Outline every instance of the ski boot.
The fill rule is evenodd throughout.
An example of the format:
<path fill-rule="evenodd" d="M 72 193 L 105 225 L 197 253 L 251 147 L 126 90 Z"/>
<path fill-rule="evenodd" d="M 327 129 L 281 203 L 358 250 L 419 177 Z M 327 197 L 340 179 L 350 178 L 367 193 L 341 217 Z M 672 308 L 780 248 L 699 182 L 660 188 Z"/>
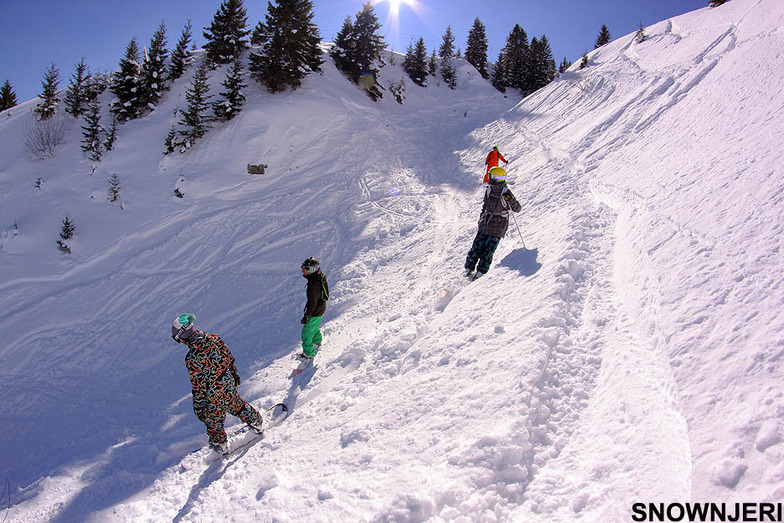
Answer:
<path fill-rule="evenodd" d="M 209 445 L 210 449 L 220 454 L 225 457 L 229 454 L 229 449 L 228 442 L 224 442 L 220 443 L 210 442 Z"/>

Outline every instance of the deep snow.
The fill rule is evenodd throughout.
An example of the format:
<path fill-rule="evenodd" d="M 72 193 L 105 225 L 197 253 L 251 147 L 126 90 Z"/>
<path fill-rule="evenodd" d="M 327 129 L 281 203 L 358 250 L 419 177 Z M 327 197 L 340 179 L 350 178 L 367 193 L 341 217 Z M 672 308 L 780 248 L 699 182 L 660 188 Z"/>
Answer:
<path fill-rule="evenodd" d="M 376 520 L 629 521 L 632 502 L 780 502 L 784 496 L 782 361 L 784 355 L 783 212 L 784 5 L 774 0 L 733 0 L 720 8 L 700 10 L 650 26 L 642 44 L 629 34 L 590 54 L 590 67 L 571 71 L 525 101 L 503 96 L 463 63 L 457 90 L 408 83 L 403 106 L 388 93 L 378 105 L 345 80 L 329 62 L 296 93 L 269 95 L 254 84 L 245 89 L 249 101 L 237 120 L 217 126 L 188 153 L 161 155 L 175 106 L 183 106 L 188 77 L 179 80 L 153 114 L 121 126 L 117 146 L 94 170 L 79 149 L 81 122 L 70 120 L 67 138 L 50 160 L 32 161 L 25 154 L 21 135 L 35 100 L 0 115 L 0 331 L 5 341 L 0 349 L 0 474 L 11 481 L 11 521 L 317 521 Z M 205 461 L 203 426 L 193 417 L 183 350 L 168 338 L 170 321 L 183 311 L 197 314 L 199 328 L 221 334 L 237 358 L 243 397 L 262 407 L 285 399 L 293 413 L 264 440 L 227 462 Z M 489 275 L 469 285 L 461 276 L 462 262 L 477 228 L 484 155 L 496 143 L 510 161 L 510 186 L 524 207 L 499 248 Z M 324 324 L 325 344 L 312 371 L 289 379 L 290 355 L 297 350 L 304 290 L 298 266 L 308 255 L 320 258 L 333 292 Z M 54 242 L 66 212 L 78 227 L 70 256 L 59 252 Z M 120 175 L 122 206 L 106 202 L 110 174 Z M 385 86 L 402 78 L 399 55 L 380 75 Z M 247 163 L 267 163 L 265 175 L 247 175 Z M 216 94 L 222 72 L 210 77 Z"/>

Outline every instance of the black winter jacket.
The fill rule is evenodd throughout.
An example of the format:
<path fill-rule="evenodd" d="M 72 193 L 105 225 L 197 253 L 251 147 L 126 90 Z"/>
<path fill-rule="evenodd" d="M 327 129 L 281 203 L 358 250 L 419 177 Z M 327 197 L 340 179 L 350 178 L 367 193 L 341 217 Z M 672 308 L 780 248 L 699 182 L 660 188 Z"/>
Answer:
<path fill-rule="evenodd" d="M 329 296 L 329 290 L 326 276 L 320 269 L 316 272 L 307 276 L 307 302 L 305 308 L 305 316 L 312 317 L 323 316 L 326 310 L 326 302 Z"/>
<path fill-rule="evenodd" d="M 504 183 L 491 183 L 486 190 L 484 198 L 483 206 L 478 225 L 478 232 L 490 236 L 501 238 L 506 234 L 508 226 L 508 215 L 510 211 L 517 212 L 521 211 L 521 205 L 512 193 L 504 181 Z M 508 201 L 503 197 L 506 195 L 510 196 Z"/>

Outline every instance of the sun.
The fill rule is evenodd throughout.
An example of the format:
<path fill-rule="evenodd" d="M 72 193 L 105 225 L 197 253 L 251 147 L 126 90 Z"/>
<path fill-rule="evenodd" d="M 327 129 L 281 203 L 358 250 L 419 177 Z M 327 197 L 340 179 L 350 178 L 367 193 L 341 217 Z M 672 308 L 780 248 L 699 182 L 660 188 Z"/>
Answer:
<path fill-rule="evenodd" d="M 389 5 L 389 11 L 391 16 L 397 16 L 401 5 L 405 4 L 412 7 L 415 5 L 416 0 L 381 0 L 381 2 L 387 2 Z"/>

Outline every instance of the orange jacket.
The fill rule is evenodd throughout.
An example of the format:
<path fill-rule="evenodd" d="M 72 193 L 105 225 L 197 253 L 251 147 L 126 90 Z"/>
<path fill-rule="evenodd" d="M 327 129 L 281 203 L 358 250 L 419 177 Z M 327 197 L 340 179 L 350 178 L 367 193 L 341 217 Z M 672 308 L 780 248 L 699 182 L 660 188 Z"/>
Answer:
<path fill-rule="evenodd" d="M 492 149 L 488 154 L 486 158 L 485 163 L 487 166 L 487 172 L 491 168 L 499 165 L 499 159 L 505 163 L 507 163 L 506 159 L 503 156 L 497 149 Z"/>
<path fill-rule="evenodd" d="M 485 175 L 482 183 L 488 183 L 489 179 L 489 170 L 493 167 L 499 166 L 499 159 L 505 163 L 508 163 L 501 153 L 496 149 L 492 149 L 488 154 L 486 158 L 485 163 L 487 166 Z"/>

